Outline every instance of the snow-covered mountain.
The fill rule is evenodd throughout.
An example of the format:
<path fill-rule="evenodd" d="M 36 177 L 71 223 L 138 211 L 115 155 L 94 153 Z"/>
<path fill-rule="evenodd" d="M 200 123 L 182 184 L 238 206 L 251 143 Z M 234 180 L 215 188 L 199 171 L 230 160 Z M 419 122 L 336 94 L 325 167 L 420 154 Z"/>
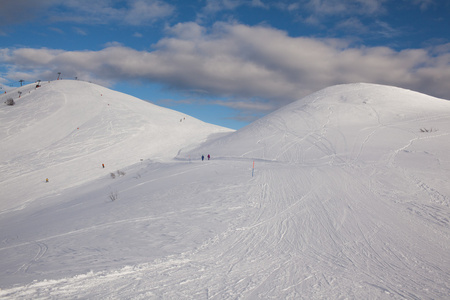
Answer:
<path fill-rule="evenodd" d="M 33 83 L 1 96 L 1 103 L 14 96 L 16 105 L 10 107 L 3 105 L 0 110 L 2 127 L 0 134 L 0 187 L 2 194 L 0 204 L 0 211 L 21 205 L 49 187 L 41 184 L 48 178 L 52 186 L 51 193 L 97 178 L 146 159 L 159 160 L 172 159 L 180 149 L 199 144 L 215 133 L 230 132 L 230 130 L 202 122 L 179 112 L 157 106 L 145 101 L 88 82 L 68 80 L 43 83 L 38 89 Z M 34 191 L 31 195 L 28 190 L 22 188 L 25 185 Z M 22 93 L 18 99 L 18 91 Z M 101 165 L 107 166 L 106 171 Z"/>
<path fill-rule="evenodd" d="M 2 137 L 2 171 L 1 188 L 8 190 L 8 197 L 1 196 L 2 205 L 16 208 L 0 213 L 0 297 L 8 299 L 84 298 L 173 299 L 447 299 L 450 292 L 450 155 L 448 143 L 450 134 L 450 102 L 398 88 L 369 84 L 353 84 L 330 87 L 291 104 L 235 132 L 205 124 L 183 115 L 144 104 L 136 111 L 139 101 L 87 83 L 83 90 L 93 96 L 80 107 L 68 101 L 59 105 L 58 113 L 53 105 L 44 101 L 22 115 L 22 126 L 17 127 L 10 117 Z M 58 91 L 59 98 L 77 99 L 80 89 L 67 82 L 51 82 L 41 90 Z M 89 174 L 88 178 L 67 175 L 55 180 L 61 169 L 73 169 L 86 163 L 80 175 Z M 39 130 L 26 125 L 35 123 L 46 132 L 53 129 L 55 138 L 32 138 Z M 148 145 L 153 126 L 159 127 L 161 146 Z M 50 177 L 50 183 L 28 181 L 35 175 Z M 12 145 L 24 145 L 19 151 L 3 145 L 3 137 Z M 23 94 L 13 110 L 19 112 L 26 99 Z M 81 121 L 58 126 L 54 124 L 73 119 L 76 114 Z M 183 130 L 190 126 L 182 135 L 187 139 L 178 144 L 177 130 Z M 109 174 L 118 168 L 126 174 L 113 179 Z M 159 109 L 158 113 L 152 126 L 147 117 Z M 212 133 L 226 134 L 213 140 L 206 138 Z M 213 156 L 211 161 L 200 161 L 201 154 Z M 96 108 L 85 112 L 83 108 L 98 102 Z M 30 96 L 40 94 L 40 90 L 31 90 Z M 16 181 L 21 187 L 8 188 Z M 11 199 L 22 206 L 11 206 Z M 28 140 L 15 137 L 25 135 Z"/>
<path fill-rule="evenodd" d="M 360 83 L 334 86 L 327 88 L 288 105 L 266 116 L 244 128 L 222 139 L 204 144 L 193 153 L 212 152 L 217 157 L 236 157 L 302 164 L 313 164 L 348 163 L 357 161 L 386 163 L 388 159 L 401 153 L 404 147 L 414 148 L 418 145 L 429 144 L 430 151 L 440 156 L 445 154 L 448 148 L 446 138 L 435 138 L 436 136 L 447 135 L 450 102 L 408 90 L 387 86 Z M 416 152 L 408 155 L 421 155 Z"/>

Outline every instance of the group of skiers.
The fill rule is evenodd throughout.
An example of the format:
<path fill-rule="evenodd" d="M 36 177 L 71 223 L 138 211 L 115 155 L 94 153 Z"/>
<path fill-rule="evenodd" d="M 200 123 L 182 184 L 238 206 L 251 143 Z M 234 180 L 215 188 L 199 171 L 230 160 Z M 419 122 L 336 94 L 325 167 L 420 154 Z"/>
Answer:
<path fill-rule="evenodd" d="M 210 156 L 208 153 L 207 158 L 209 160 L 210 160 Z M 205 158 L 203 154 L 202 156 L 202 161 L 204 161 L 204 157 Z"/>

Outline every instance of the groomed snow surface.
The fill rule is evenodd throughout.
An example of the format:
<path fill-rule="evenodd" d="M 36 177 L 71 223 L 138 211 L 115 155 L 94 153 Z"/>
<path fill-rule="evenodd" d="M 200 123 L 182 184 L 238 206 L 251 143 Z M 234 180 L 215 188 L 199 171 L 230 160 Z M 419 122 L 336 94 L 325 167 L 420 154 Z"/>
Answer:
<path fill-rule="evenodd" d="M 20 99 L 14 92 L 1 96 L 0 117 L 0 298 L 5 299 L 326 299 L 448 299 L 450 292 L 450 116 L 450 102 L 399 88 L 369 84 L 353 84 L 330 87 L 293 103 L 235 132 L 205 123 L 190 117 L 90 83 L 74 81 L 57 81 L 44 84 L 36 90 L 34 86 L 22 86 Z M 16 105 L 8 106 L 3 103 L 13 93 Z M 212 155 L 212 160 L 201 161 L 201 155 Z"/>

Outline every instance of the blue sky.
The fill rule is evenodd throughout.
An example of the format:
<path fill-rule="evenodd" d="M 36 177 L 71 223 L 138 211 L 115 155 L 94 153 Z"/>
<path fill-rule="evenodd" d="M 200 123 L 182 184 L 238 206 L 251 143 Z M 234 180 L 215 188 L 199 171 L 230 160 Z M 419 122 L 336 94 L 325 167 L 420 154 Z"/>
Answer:
<path fill-rule="evenodd" d="M 4 90 L 19 86 L 19 79 L 31 82 L 56 79 L 58 71 L 66 79 L 88 80 L 151 102 L 183 112 L 210 123 L 237 129 L 278 108 L 328 86 L 345 83 L 366 82 L 398 86 L 450 100 L 450 0 L 303 0 L 299 1 L 235 0 L 173 0 L 169 1 L 157 0 L 76 0 L 1 0 L 0 5 L 0 87 Z"/>

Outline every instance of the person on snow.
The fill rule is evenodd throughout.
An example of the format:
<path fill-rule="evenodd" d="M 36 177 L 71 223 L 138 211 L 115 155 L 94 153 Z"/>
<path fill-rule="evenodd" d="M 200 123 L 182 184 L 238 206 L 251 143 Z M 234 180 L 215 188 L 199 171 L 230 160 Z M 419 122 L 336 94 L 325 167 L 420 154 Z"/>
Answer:
<path fill-rule="evenodd" d="M 204 159 L 204 155 L 202 155 L 202 162 Z"/>
<path fill-rule="evenodd" d="M 207 157 L 208 159 L 209 160 L 210 160 L 210 156 L 209 153 Z"/>

